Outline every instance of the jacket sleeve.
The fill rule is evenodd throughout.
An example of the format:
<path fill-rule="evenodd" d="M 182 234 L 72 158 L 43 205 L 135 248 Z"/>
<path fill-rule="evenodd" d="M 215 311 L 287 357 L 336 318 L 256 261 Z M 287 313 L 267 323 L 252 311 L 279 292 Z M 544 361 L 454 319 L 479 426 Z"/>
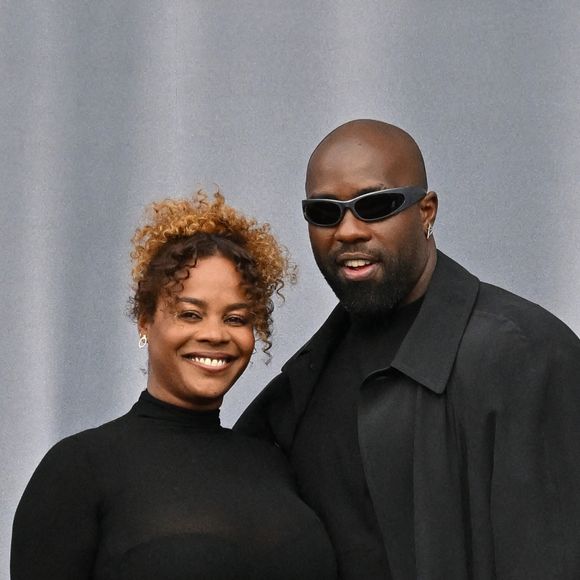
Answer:
<path fill-rule="evenodd" d="M 293 411 L 293 404 L 289 382 L 285 373 L 281 373 L 272 380 L 254 400 L 243 413 L 232 428 L 247 435 L 267 440 L 280 446 L 286 453 L 290 447 L 296 425 L 295 417 Z"/>
<path fill-rule="evenodd" d="M 491 487 L 491 513 L 497 576 L 498 580 L 548 579 L 575 580 L 580 578 L 580 343 L 570 330 L 559 323 L 543 334 L 544 340 L 516 338 L 513 352 L 503 353 L 511 360 L 510 395 L 503 400 L 497 414 Z"/>
<path fill-rule="evenodd" d="M 11 580 L 39 580 L 54 579 L 87 580 L 91 579 L 98 539 L 98 517 L 95 484 L 84 450 L 74 436 L 60 442 L 50 450 L 38 466 L 26 488 L 16 511 L 13 527 L 11 554 Z"/>

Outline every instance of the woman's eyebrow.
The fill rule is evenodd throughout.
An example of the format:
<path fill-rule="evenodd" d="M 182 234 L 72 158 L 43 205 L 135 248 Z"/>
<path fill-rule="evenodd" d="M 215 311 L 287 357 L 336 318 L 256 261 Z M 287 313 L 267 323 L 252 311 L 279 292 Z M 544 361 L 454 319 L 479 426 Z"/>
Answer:
<path fill-rule="evenodd" d="M 198 299 L 191 297 L 184 297 L 186 296 L 177 298 L 177 302 L 183 302 L 195 305 L 201 308 L 206 308 L 208 304 L 206 301 Z M 246 302 L 239 302 L 228 305 L 226 309 L 228 312 L 233 310 L 242 309 L 250 309 L 250 304 Z"/>
<path fill-rule="evenodd" d="M 179 297 L 176 302 L 184 302 L 192 304 L 201 307 L 205 307 L 207 306 L 207 302 L 202 300 L 197 299 L 192 297 Z"/>
<path fill-rule="evenodd" d="M 243 302 L 238 302 L 240 303 L 236 303 L 229 305 L 228 304 L 227 311 L 230 311 L 240 309 L 248 309 L 250 308 L 250 304 Z"/>

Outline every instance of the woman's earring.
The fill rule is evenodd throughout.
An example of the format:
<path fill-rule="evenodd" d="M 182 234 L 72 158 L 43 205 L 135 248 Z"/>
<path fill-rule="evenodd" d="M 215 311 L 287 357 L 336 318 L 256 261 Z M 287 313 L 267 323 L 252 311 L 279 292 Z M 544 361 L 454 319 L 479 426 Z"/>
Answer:
<path fill-rule="evenodd" d="M 431 223 L 429 223 L 428 226 L 426 233 L 426 239 L 429 240 L 433 233 L 433 227 Z"/>
<path fill-rule="evenodd" d="M 139 349 L 143 349 L 148 343 L 147 336 L 146 334 L 142 334 L 139 339 L 138 344 Z"/>

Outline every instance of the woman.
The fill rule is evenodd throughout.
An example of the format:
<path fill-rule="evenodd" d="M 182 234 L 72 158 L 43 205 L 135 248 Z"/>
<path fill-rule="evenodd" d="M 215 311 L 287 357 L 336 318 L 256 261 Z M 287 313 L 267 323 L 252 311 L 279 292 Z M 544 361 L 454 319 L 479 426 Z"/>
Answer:
<path fill-rule="evenodd" d="M 274 446 L 226 430 L 219 425 L 219 407 L 225 394 L 245 369 L 253 352 L 255 334 L 269 350 L 273 291 L 280 290 L 289 271 L 287 259 L 266 225 L 260 226 L 228 207 L 219 193 L 211 202 L 201 193 L 192 201 L 166 201 L 152 204 L 148 222 L 135 233 L 133 250 L 135 292 L 131 306 L 140 332 L 139 347 L 148 347 L 149 363 L 147 387 L 129 413 L 107 424 L 64 439 L 46 455 L 30 481 L 15 515 L 11 568 L 13 580 L 108 579 L 170 580 L 193 579 L 329 579 L 335 577 L 334 558 L 320 520 L 297 496 L 285 459 Z"/>

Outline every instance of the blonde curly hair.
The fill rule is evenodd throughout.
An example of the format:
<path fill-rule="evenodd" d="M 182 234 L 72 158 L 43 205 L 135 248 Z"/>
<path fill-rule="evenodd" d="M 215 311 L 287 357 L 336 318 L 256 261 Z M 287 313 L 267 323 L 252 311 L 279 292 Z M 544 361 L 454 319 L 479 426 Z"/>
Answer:
<path fill-rule="evenodd" d="M 169 199 L 151 203 L 145 210 L 145 223 L 137 229 L 132 239 L 133 249 L 131 256 L 133 263 L 132 273 L 134 294 L 131 300 L 131 313 L 134 321 L 151 320 L 155 313 L 160 295 L 171 302 L 182 288 L 181 282 L 189 277 L 189 269 L 200 259 L 214 255 L 223 255 L 234 263 L 242 278 L 244 289 L 251 304 L 254 330 L 258 339 L 263 343 L 263 350 L 266 354 L 271 347 L 272 315 L 273 308 L 272 297 L 275 291 L 278 295 L 286 282 L 294 283 L 296 279 L 296 267 L 290 262 L 286 248 L 279 244 L 271 232 L 268 224 L 258 224 L 255 219 L 248 218 L 227 204 L 218 190 L 211 201 L 205 192 L 200 190 L 190 199 L 173 200 Z"/>

